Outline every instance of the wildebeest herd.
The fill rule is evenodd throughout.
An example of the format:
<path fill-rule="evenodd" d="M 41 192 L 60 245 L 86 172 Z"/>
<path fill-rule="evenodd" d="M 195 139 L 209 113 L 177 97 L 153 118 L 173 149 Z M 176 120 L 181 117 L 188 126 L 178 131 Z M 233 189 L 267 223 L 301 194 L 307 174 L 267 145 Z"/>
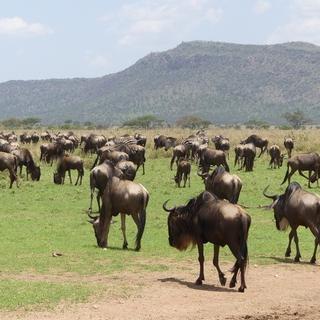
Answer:
<path fill-rule="evenodd" d="M 18 137 L 14 132 L 0 133 L 0 171 L 9 170 L 11 189 L 15 181 L 18 187 L 18 168 L 21 177 L 23 165 L 26 167 L 26 179 L 30 175 L 33 181 L 40 181 L 41 171 L 27 145 L 36 143 L 40 151 L 40 161 L 52 165 L 56 161 L 56 169 L 53 173 L 53 183 L 64 184 L 66 172 L 72 184 L 71 170 L 76 170 L 78 174 L 75 185 L 81 185 L 84 174 L 84 162 L 82 157 L 72 154 L 77 148 L 81 148 L 81 154 L 96 154 L 90 173 L 90 203 L 88 211 L 89 221 L 92 225 L 98 246 L 104 248 L 108 247 L 108 234 L 112 217 L 120 214 L 124 249 L 128 248 L 125 220 L 126 215 L 131 215 L 137 227 L 135 250 L 140 250 L 142 237 L 145 229 L 149 194 L 144 186 L 134 181 L 139 167 L 145 175 L 146 147 L 147 138 L 141 134 L 108 137 L 92 133 L 79 137 L 72 132 L 53 134 L 46 131 L 40 134 L 35 132 L 31 134 L 23 133 Z M 213 263 L 217 270 L 221 285 L 226 285 L 226 278 L 219 266 L 219 247 L 227 245 L 236 259 L 232 269 L 233 275 L 229 287 L 235 287 L 239 271 L 241 280 L 239 291 L 243 292 L 246 288 L 245 271 L 248 260 L 247 240 L 251 223 L 251 219 L 244 206 L 238 204 L 243 183 L 237 175 L 231 174 L 228 162 L 230 149 L 230 140 L 222 135 L 216 135 L 210 139 L 204 131 L 200 130 L 194 134 L 182 139 L 160 135 L 155 136 L 153 141 L 155 151 L 162 148 L 166 151 L 172 148 L 172 155 L 169 165 L 171 171 L 176 164 L 176 173 L 173 178 L 177 187 L 190 185 L 191 163 L 198 165 L 197 175 L 203 179 L 205 189 L 199 195 L 189 200 L 187 204 L 168 208 L 168 200 L 163 204 L 163 208 L 168 214 L 169 245 L 183 251 L 191 245 L 197 245 L 199 256 L 200 272 L 195 284 L 201 285 L 204 278 L 204 260 L 203 245 L 209 241 L 214 247 L 214 256 Z M 320 242 L 320 197 L 303 189 L 297 182 L 291 182 L 291 177 L 296 171 L 308 181 L 308 186 L 314 182 L 318 182 L 320 167 L 320 156 L 316 153 L 298 154 L 291 156 L 294 145 L 294 139 L 286 137 L 283 142 L 287 157 L 287 171 L 282 184 L 288 181 L 288 187 L 282 195 L 267 195 L 267 186 L 262 194 L 273 201 L 270 207 L 274 212 L 277 229 L 284 230 L 290 225 L 289 242 L 285 255 L 290 256 L 292 238 L 296 245 L 295 262 L 301 257 L 298 243 L 297 228 L 303 226 L 308 227 L 315 237 L 315 248 L 310 262 L 315 264 L 317 247 Z M 267 152 L 270 156 L 270 167 L 274 169 L 281 167 L 285 158 L 278 145 L 268 146 L 268 139 L 253 134 L 234 147 L 235 157 L 234 167 L 248 172 L 253 171 L 257 148 L 261 150 L 258 157 Z M 94 215 L 92 210 L 95 191 L 97 191 L 98 214 Z M 210 147 L 210 141 L 214 144 L 214 148 Z M 307 177 L 302 171 L 308 171 Z"/>

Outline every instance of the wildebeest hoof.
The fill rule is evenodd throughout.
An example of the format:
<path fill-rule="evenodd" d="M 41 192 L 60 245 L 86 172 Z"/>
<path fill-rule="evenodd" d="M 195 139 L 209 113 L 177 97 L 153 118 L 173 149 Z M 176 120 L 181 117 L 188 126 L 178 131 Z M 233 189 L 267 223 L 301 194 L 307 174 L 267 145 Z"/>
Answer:
<path fill-rule="evenodd" d="M 139 246 L 138 245 L 135 249 L 135 251 L 140 251 L 141 247 Z"/>
<path fill-rule="evenodd" d="M 296 256 L 294 259 L 294 262 L 300 262 L 300 256 Z"/>
<path fill-rule="evenodd" d="M 222 277 L 219 277 L 220 283 L 223 287 L 224 285 L 225 287 L 226 281 L 227 280 L 225 276 L 221 276 Z"/>
<path fill-rule="evenodd" d="M 310 261 L 311 264 L 315 264 L 316 262 L 316 258 L 312 257 Z"/>
<path fill-rule="evenodd" d="M 128 249 L 128 244 L 127 243 L 123 244 L 123 248 L 122 246 L 123 249 Z"/>
<path fill-rule="evenodd" d="M 243 293 L 245 289 L 244 287 L 239 287 L 238 291 Z"/>
<path fill-rule="evenodd" d="M 229 286 L 230 288 L 234 288 L 236 285 L 236 281 L 235 280 L 231 280 Z"/>
<path fill-rule="evenodd" d="M 195 283 L 197 285 L 202 285 L 202 280 L 199 278 L 198 278 Z"/>
<path fill-rule="evenodd" d="M 285 257 L 290 257 L 291 253 L 290 249 L 289 251 L 288 249 L 285 254 Z"/>

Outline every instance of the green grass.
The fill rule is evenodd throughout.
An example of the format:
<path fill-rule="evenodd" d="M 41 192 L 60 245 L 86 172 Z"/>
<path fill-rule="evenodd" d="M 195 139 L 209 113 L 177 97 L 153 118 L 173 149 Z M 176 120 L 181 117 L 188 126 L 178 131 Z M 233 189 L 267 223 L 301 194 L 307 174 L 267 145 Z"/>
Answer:
<path fill-rule="evenodd" d="M 56 275 L 67 273 L 77 275 L 109 275 L 123 271 L 142 272 L 170 270 L 170 262 L 174 262 L 175 267 L 186 260 L 190 268 L 197 270 L 197 249 L 180 252 L 168 245 L 166 214 L 162 209 L 162 203 L 170 198 L 169 206 L 183 204 L 191 197 L 195 196 L 203 190 L 203 183 L 196 173 L 195 165 L 191 177 L 191 188 L 176 188 L 173 179 L 174 172 L 169 170 L 169 158 L 155 157 L 147 161 L 145 177 L 139 171 L 136 180 L 144 185 L 150 192 L 150 200 L 147 212 L 147 222 L 140 252 L 122 250 L 122 234 L 120 230 L 120 217 L 115 217 L 115 223 L 111 225 L 109 236 L 109 250 L 102 250 L 97 247 L 92 227 L 87 221 L 86 209 L 89 205 L 89 183 L 87 170 L 81 187 L 70 185 L 67 178 L 64 186 L 53 185 L 52 175 L 54 167 L 42 165 L 42 176 L 40 182 L 28 182 L 22 179 L 19 188 L 8 189 L 7 173 L 0 174 L 1 215 L 0 226 L 1 233 L 0 250 L 0 275 L 6 275 L 6 279 L 0 280 L 0 309 L 31 308 L 41 305 L 48 306 L 63 300 L 76 301 L 87 299 L 94 291 L 94 284 L 84 282 L 80 287 L 74 284 L 49 283 L 45 281 L 31 282 L 24 280 L 5 280 L 12 275 L 22 273 Z M 251 263 L 266 264 L 281 262 L 283 258 L 288 239 L 287 233 L 277 231 L 273 219 L 273 212 L 261 209 L 247 209 L 252 218 L 252 225 L 249 236 L 249 253 Z M 254 172 L 248 173 L 236 171 L 231 164 L 231 170 L 240 176 L 244 184 L 239 203 L 252 207 L 264 204 L 269 204 L 270 200 L 262 197 L 262 191 L 266 185 L 270 184 L 270 192 L 282 192 L 286 186 L 279 187 L 287 167 L 275 170 L 268 169 L 268 160 L 265 156 L 255 162 Z M 299 232 L 301 252 L 304 259 L 309 260 L 313 249 L 313 238 L 309 231 L 301 228 Z M 127 233 L 130 249 L 134 248 L 136 229 L 131 217 L 127 217 Z M 227 247 L 221 251 L 221 260 L 227 262 L 234 260 Z M 206 260 L 212 260 L 212 245 L 206 245 Z M 294 177 L 306 188 L 306 180 L 295 175 Z M 63 256 L 55 258 L 51 257 L 54 251 L 62 252 Z M 86 162 L 88 166 L 92 162 L 89 158 Z M 96 201 L 93 208 L 97 208 Z M 76 177 L 73 172 L 74 182 Z"/>

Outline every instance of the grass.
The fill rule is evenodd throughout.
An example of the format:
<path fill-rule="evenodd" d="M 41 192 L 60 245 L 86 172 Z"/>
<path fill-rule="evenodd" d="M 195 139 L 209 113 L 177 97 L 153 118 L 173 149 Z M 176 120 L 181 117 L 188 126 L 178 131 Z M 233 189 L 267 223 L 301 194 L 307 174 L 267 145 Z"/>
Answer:
<path fill-rule="evenodd" d="M 94 293 L 96 284 L 84 280 L 82 284 L 66 283 L 51 283 L 47 281 L 7 280 L 12 276 L 19 274 L 46 275 L 62 275 L 67 273 L 77 276 L 98 275 L 107 276 L 124 271 L 133 272 L 144 272 L 170 270 L 170 262 L 176 266 L 186 261 L 191 269 L 197 271 L 197 250 L 190 250 L 179 252 L 168 245 L 167 235 L 166 214 L 162 209 L 162 204 L 165 200 L 170 199 L 168 206 L 182 204 L 203 190 L 203 183 L 196 173 L 196 166 L 192 167 L 191 188 L 176 188 L 173 179 L 174 172 L 169 170 L 169 154 L 162 151 L 156 152 L 148 147 L 146 175 L 138 174 L 136 180 L 144 185 L 150 192 L 150 200 L 147 212 L 146 228 L 142 241 L 142 251 L 137 253 L 131 250 L 122 251 L 122 234 L 120 230 L 120 217 L 116 217 L 109 234 L 109 250 L 97 249 L 92 227 L 87 221 L 86 210 L 89 205 L 89 170 L 86 170 L 82 187 L 71 186 L 67 178 L 64 186 L 53 185 L 52 175 L 55 168 L 42 164 L 42 174 L 40 182 L 28 182 L 21 178 L 19 188 L 14 187 L 9 191 L 7 172 L 0 174 L 1 213 L 0 228 L 1 232 L 0 251 L 0 274 L 7 278 L 0 280 L 0 308 L 11 310 L 19 308 L 30 309 L 41 306 L 47 308 L 61 301 L 83 301 Z M 282 192 L 286 186 L 279 186 L 285 174 L 286 166 L 276 170 L 268 169 L 268 159 L 266 155 L 256 161 L 254 171 L 250 173 L 236 171 L 233 167 L 233 159 L 231 154 L 230 165 L 232 171 L 240 176 L 244 185 L 239 202 L 253 208 L 247 210 L 252 218 L 252 225 L 249 236 L 249 253 L 251 263 L 264 264 L 278 263 L 283 258 L 288 239 L 288 234 L 276 230 L 272 212 L 261 209 L 255 209 L 258 205 L 269 204 L 270 200 L 262 197 L 262 191 L 266 185 L 270 184 L 270 192 Z M 314 241 L 310 231 L 300 228 L 299 232 L 301 251 L 304 259 L 309 260 L 312 254 Z M 133 248 L 136 229 L 130 216 L 127 220 L 127 232 L 129 248 Z M 221 250 L 221 260 L 229 262 L 233 260 L 228 248 Z M 206 260 L 212 260 L 212 245 L 206 245 Z M 306 188 L 306 180 L 295 174 L 294 178 Z M 61 252 L 64 256 L 56 258 L 51 257 L 54 251 Z M 93 157 L 85 159 L 88 168 L 93 161 Z M 99 284 L 102 290 L 107 284 Z M 320 191 L 316 187 L 312 191 Z M 76 177 L 73 172 L 74 182 Z"/>

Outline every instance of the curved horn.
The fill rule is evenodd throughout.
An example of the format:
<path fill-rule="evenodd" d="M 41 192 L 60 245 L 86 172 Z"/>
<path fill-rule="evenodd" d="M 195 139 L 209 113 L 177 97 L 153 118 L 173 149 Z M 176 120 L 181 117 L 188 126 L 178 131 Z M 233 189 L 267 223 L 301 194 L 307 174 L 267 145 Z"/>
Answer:
<path fill-rule="evenodd" d="M 92 216 L 89 212 L 88 215 L 93 221 L 97 220 L 99 216 Z"/>
<path fill-rule="evenodd" d="M 273 200 L 274 201 L 279 197 L 276 195 L 267 195 L 266 192 L 270 185 L 269 185 L 264 189 L 263 194 L 264 196 Z"/>
<path fill-rule="evenodd" d="M 166 204 L 168 203 L 169 199 L 167 200 L 163 203 L 163 209 L 164 211 L 169 212 L 173 211 L 175 208 L 176 207 L 170 208 L 172 209 L 166 208 Z"/>

